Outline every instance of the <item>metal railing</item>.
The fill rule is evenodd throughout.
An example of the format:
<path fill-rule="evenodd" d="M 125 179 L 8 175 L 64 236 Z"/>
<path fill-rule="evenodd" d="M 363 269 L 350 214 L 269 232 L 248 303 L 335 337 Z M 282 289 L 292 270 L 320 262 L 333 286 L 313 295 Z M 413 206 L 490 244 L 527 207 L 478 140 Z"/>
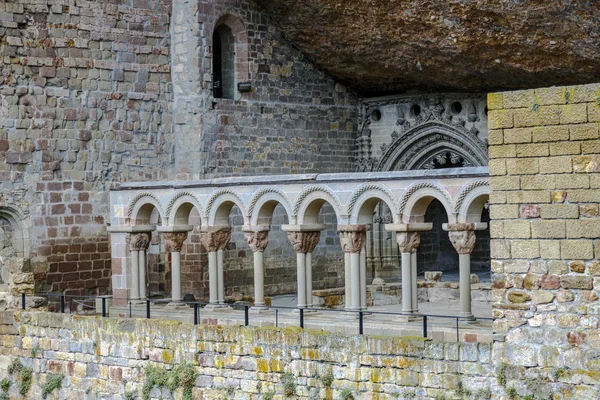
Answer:
<path fill-rule="evenodd" d="M 351 314 L 355 314 L 358 321 L 358 334 L 364 335 L 365 319 L 365 315 L 384 315 L 410 318 L 415 320 L 422 319 L 422 336 L 428 339 L 428 324 L 430 319 L 434 318 L 455 320 L 456 342 L 460 341 L 460 328 L 459 324 L 461 320 L 469 322 L 473 322 L 473 318 L 477 321 L 493 321 L 493 318 L 481 317 L 468 317 L 434 314 L 414 313 L 392 312 L 337 309 L 319 308 L 304 308 L 280 306 L 260 306 L 264 310 L 275 310 L 275 326 L 279 327 L 279 310 L 298 310 L 299 327 L 304 329 L 305 325 L 305 313 L 314 311 Z M 58 293 L 37 293 L 32 296 L 52 298 L 59 298 L 60 309 L 60 313 L 67 313 L 66 303 L 69 298 L 71 306 L 74 300 L 79 299 L 101 299 L 101 313 L 102 317 L 108 317 L 107 299 L 122 300 L 128 303 L 129 313 L 129 318 L 133 318 L 133 311 L 132 309 L 134 301 L 128 298 L 116 298 L 112 296 L 91 296 L 69 295 Z M 193 314 L 193 324 L 197 325 L 201 323 L 200 312 L 203 306 L 211 305 L 210 303 L 202 302 L 180 302 L 191 307 Z M 165 304 L 169 301 L 161 299 L 146 299 L 140 300 L 135 300 L 135 302 L 145 302 L 145 317 L 150 320 L 151 314 L 152 304 Z M 244 326 L 250 326 L 250 310 L 252 306 L 245 304 L 236 307 L 243 307 L 244 315 Z M 24 311 L 26 308 L 26 293 L 21 293 L 21 306 Z M 73 312 L 72 305 L 69 309 L 69 313 Z M 231 306 L 231 304 L 226 304 L 226 306 Z M 186 310 L 183 308 L 178 311 Z"/>

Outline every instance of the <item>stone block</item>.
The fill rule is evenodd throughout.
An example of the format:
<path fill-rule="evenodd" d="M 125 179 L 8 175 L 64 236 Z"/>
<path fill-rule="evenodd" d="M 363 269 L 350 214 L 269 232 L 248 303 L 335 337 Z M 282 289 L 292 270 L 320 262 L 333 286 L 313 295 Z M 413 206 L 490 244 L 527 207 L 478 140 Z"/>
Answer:
<path fill-rule="evenodd" d="M 539 242 L 540 246 L 540 257 L 544 259 L 560 259 L 560 240 L 543 240 Z"/>
<path fill-rule="evenodd" d="M 426 281 L 434 281 L 438 282 L 442 280 L 443 272 L 441 271 L 425 271 L 424 276 Z"/>
<path fill-rule="evenodd" d="M 554 156 L 552 157 L 544 157 L 539 160 L 539 170 L 541 174 L 556 174 L 571 173 L 573 169 L 571 156 Z"/>
<path fill-rule="evenodd" d="M 555 189 L 556 185 L 555 180 L 555 176 L 551 175 L 531 175 L 527 176 L 521 176 L 521 181 L 520 185 L 521 189 L 526 190 L 544 190 Z"/>
<path fill-rule="evenodd" d="M 506 259 L 510 258 L 510 241 L 502 239 L 490 239 L 490 253 L 492 258 L 502 259 Z"/>
<path fill-rule="evenodd" d="M 545 157 L 549 155 L 549 145 L 546 143 L 535 143 L 531 144 L 516 144 L 516 157 Z"/>
<path fill-rule="evenodd" d="M 490 207 L 490 217 L 492 220 L 515 219 L 519 218 L 519 205 L 515 204 L 506 205 L 492 204 Z"/>
<path fill-rule="evenodd" d="M 541 275 L 532 273 L 528 273 L 525 277 L 523 281 L 523 288 L 528 290 L 539 289 L 541 285 Z"/>
<path fill-rule="evenodd" d="M 600 172 L 600 155 L 583 155 L 579 156 L 572 156 L 572 167 L 574 172 L 579 173 L 591 173 Z"/>
<path fill-rule="evenodd" d="M 579 104 L 569 104 L 561 106 L 560 113 L 560 124 L 577 124 L 586 123 L 588 120 L 587 103 L 581 103 Z"/>
<path fill-rule="evenodd" d="M 566 237 L 565 221 L 557 220 L 536 220 L 531 222 L 532 238 L 559 239 Z M 542 213 L 547 206 L 554 206 L 552 205 L 544 205 L 542 208 Z"/>
<path fill-rule="evenodd" d="M 508 300 L 512 303 L 523 303 L 527 302 L 531 300 L 531 297 L 529 293 L 524 291 L 518 290 L 510 290 L 507 295 Z"/>
<path fill-rule="evenodd" d="M 568 260 L 578 259 L 585 260 L 590 260 L 594 258 L 593 244 L 591 240 L 561 240 L 561 258 Z"/>
<path fill-rule="evenodd" d="M 516 128 L 514 129 L 504 129 L 504 136 L 503 140 L 504 144 L 513 144 L 530 143 L 532 140 L 532 128 Z"/>
<path fill-rule="evenodd" d="M 587 124 L 569 125 L 570 139 L 573 140 L 584 140 L 599 139 L 599 127 L 598 123 L 591 123 Z"/>
<path fill-rule="evenodd" d="M 513 128 L 513 112 L 509 110 L 491 110 L 490 108 L 488 115 L 488 128 L 492 129 Z"/>
<path fill-rule="evenodd" d="M 564 275 L 560 277 L 561 285 L 564 289 L 580 289 L 591 290 L 593 287 L 593 282 L 592 278 L 588 276 L 578 275 Z"/>
<path fill-rule="evenodd" d="M 584 273 L 585 271 L 585 263 L 582 261 L 572 261 L 569 265 L 571 271 L 577 273 Z"/>
<path fill-rule="evenodd" d="M 511 240 L 511 257 L 518 259 L 531 259 L 539 257 L 539 240 Z"/>
<path fill-rule="evenodd" d="M 508 221 L 504 223 L 504 234 L 506 238 L 531 238 L 530 221 Z"/>
<path fill-rule="evenodd" d="M 541 142 L 550 142 L 569 141 L 569 128 L 566 126 L 558 126 L 546 126 L 534 127 L 532 130 L 532 140 L 534 143 Z"/>
<path fill-rule="evenodd" d="M 543 275 L 541 279 L 541 288 L 545 290 L 554 290 L 559 288 L 560 286 L 560 277 L 557 275 Z"/>
<path fill-rule="evenodd" d="M 507 144 L 503 145 L 497 145 L 489 146 L 488 151 L 489 158 L 492 159 L 512 158 L 516 157 L 516 148 L 515 144 Z"/>
<path fill-rule="evenodd" d="M 506 162 L 506 173 L 509 175 L 528 175 L 540 173 L 539 166 L 539 162 L 537 158 L 510 158 L 505 160 Z M 569 168 L 571 161 L 569 157 Z"/>
<path fill-rule="evenodd" d="M 554 299 L 554 295 L 552 292 L 544 290 L 534 290 L 532 293 L 532 298 L 534 303 L 537 304 L 544 304 L 551 303 Z"/>

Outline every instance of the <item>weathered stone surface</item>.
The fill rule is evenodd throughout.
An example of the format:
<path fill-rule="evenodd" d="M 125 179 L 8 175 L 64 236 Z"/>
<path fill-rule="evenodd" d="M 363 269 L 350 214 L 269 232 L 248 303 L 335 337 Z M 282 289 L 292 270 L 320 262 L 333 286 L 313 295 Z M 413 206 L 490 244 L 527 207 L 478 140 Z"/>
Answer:
<path fill-rule="evenodd" d="M 513 303 L 523 303 L 527 302 L 531 300 L 531 298 L 530 294 L 524 291 L 519 291 L 513 290 L 508 292 L 508 300 Z"/>
<path fill-rule="evenodd" d="M 428 281 L 436 281 L 438 282 L 442 280 L 443 272 L 441 271 L 425 271 L 424 276 L 425 280 Z"/>
<path fill-rule="evenodd" d="M 551 292 L 543 290 L 536 290 L 532 292 L 532 298 L 534 303 L 537 304 L 541 304 L 550 303 L 552 302 L 554 298 L 554 294 Z"/>
<path fill-rule="evenodd" d="M 561 282 L 561 286 L 566 289 L 588 289 L 586 290 L 592 289 L 593 285 L 593 281 L 591 277 L 587 276 L 571 275 L 566 276 L 561 276 L 560 280 Z"/>
<path fill-rule="evenodd" d="M 557 300 L 559 303 L 570 302 L 574 300 L 574 295 L 572 291 L 568 290 L 560 290 L 556 292 L 556 296 Z"/>
<path fill-rule="evenodd" d="M 450 3 L 439 0 L 431 2 L 338 2 L 327 0 L 310 3 L 297 0 L 274 1 L 258 0 L 282 27 L 287 36 L 318 64 L 338 78 L 363 91 L 404 90 L 414 88 L 444 88 L 477 91 L 485 91 L 590 82 L 600 72 L 600 52 L 587 35 L 600 29 L 594 3 L 578 3 L 566 8 L 559 3 L 499 3 L 491 1 L 472 3 L 463 1 Z M 515 92 L 510 103 L 518 103 L 520 107 L 531 107 L 532 99 Z M 545 39 L 530 42 L 537 35 Z"/>

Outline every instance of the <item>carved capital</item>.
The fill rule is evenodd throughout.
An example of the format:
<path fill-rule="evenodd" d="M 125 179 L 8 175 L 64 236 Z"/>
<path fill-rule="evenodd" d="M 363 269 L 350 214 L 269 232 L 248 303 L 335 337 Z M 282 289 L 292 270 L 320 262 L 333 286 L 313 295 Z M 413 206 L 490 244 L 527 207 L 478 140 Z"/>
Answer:
<path fill-rule="evenodd" d="M 131 251 L 144 251 L 148 249 L 151 239 L 151 232 L 141 232 L 139 233 L 131 233 L 127 234 L 127 242 Z"/>
<path fill-rule="evenodd" d="M 208 252 L 214 252 L 220 250 L 224 250 L 228 244 L 231 238 L 231 228 L 221 228 L 214 231 L 204 231 L 200 232 L 200 238 L 202 243 Z"/>
<path fill-rule="evenodd" d="M 396 236 L 399 247 L 402 253 L 412 253 L 416 251 L 420 244 L 420 232 L 414 231 L 407 232 L 398 232 Z"/>
<path fill-rule="evenodd" d="M 258 252 L 256 251 L 264 252 L 268 244 L 268 235 L 269 231 L 259 231 L 255 232 L 244 232 L 250 248 L 253 252 Z"/>
<path fill-rule="evenodd" d="M 476 238 L 474 230 L 465 230 L 461 231 L 448 231 L 450 241 L 456 250 L 460 254 L 470 254 L 473 250 L 475 244 Z"/>
<path fill-rule="evenodd" d="M 312 253 L 314 250 L 320 239 L 320 231 L 303 231 L 301 232 L 287 232 L 288 239 L 296 252 L 305 253 Z"/>
<path fill-rule="evenodd" d="M 163 234 L 166 242 L 166 248 L 168 252 L 180 252 L 184 243 L 188 236 L 188 232 L 166 232 Z"/>
<path fill-rule="evenodd" d="M 338 232 L 340 236 L 340 241 L 342 249 L 345 253 L 359 253 L 364 245 L 366 238 L 366 232 L 370 227 L 367 225 L 338 225 Z"/>

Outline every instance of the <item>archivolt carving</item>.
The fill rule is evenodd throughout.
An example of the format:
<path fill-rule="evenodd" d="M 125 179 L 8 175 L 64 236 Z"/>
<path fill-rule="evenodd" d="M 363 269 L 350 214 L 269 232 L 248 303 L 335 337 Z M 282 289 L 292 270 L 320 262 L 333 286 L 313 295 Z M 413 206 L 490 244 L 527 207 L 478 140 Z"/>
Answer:
<path fill-rule="evenodd" d="M 131 219 L 134 208 L 139 201 L 143 198 L 145 197 L 149 197 L 153 199 L 156 203 L 156 204 L 149 203 L 151 204 L 158 208 L 158 211 L 162 218 L 165 215 L 162 210 L 161 205 L 161 203 L 158 197 L 152 193 L 148 192 L 143 192 L 138 194 L 130 201 L 128 208 L 127 217 Z"/>
<path fill-rule="evenodd" d="M 293 214 L 297 216 L 301 206 L 303 202 L 311 193 L 318 192 L 324 192 L 333 198 L 336 202 L 335 204 L 330 204 L 333 206 L 339 206 L 339 202 L 336 196 L 332 190 L 324 186 L 309 186 L 302 191 L 298 197 L 295 203 L 293 210 Z"/>
<path fill-rule="evenodd" d="M 248 210 L 248 215 L 249 217 L 253 215 L 254 209 L 257 203 L 265 194 L 270 193 L 275 193 L 281 196 L 286 203 L 282 204 L 288 211 L 291 207 L 289 201 L 289 200 L 283 191 L 277 188 L 262 188 L 255 193 L 252 198 L 249 205 Z"/>
<path fill-rule="evenodd" d="M 206 204 L 204 212 L 207 219 L 211 210 L 217 198 L 223 195 L 229 194 L 233 196 L 238 202 L 238 206 L 243 209 L 240 211 L 244 212 L 243 207 L 244 203 L 238 193 L 233 190 L 229 189 L 220 189 L 213 193 Z"/>
<path fill-rule="evenodd" d="M 487 181 L 480 180 L 482 181 L 474 181 L 469 183 L 462 188 L 456 200 L 454 208 L 454 212 L 457 213 L 459 212 L 466 197 L 472 190 L 478 187 L 486 186 L 490 183 Z"/>
<path fill-rule="evenodd" d="M 187 191 L 182 191 L 184 192 L 180 192 L 176 193 L 170 201 L 167 207 L 166 212 L 166 218 L 168 219 L 171 213 L 173 207 L 177 200 L 185 196 L 188 196 L 194 199 L 201 208 L 201 204 L 198 198 L 192 193 Z M 198 212 L 202 215 L 203 214 L 203 210 L 199 208 Z"/>
<path fill-rule="evenodd" d="M 380 191 L 384 193 L 392 203 L 393 207 L 392 212 L 395 213 L 397 204 L 394 200 L 394 196 L 387 188 L 382 185 L 372 184 L 365 184 L 367 185 L 360 186 L 353 194 L 348 204 L 348 214 L 351 215 L 357 202 L 361 195 L 370 190 Z"/>
<path fill-rule="evenodd" d="M 404 213 L 405 208 L 411 196 L 419 190 L 425 188 L 431 188 L 437 191 L 447 200 L 450 205 L 452 202 L 446 191 L 441 188 L 437 185 L 433 183 L 427 182 L 421 182 L 413 185 L 406 189 L 401 199 L 399 207 L 399 212 L 400 214 Z"/>

